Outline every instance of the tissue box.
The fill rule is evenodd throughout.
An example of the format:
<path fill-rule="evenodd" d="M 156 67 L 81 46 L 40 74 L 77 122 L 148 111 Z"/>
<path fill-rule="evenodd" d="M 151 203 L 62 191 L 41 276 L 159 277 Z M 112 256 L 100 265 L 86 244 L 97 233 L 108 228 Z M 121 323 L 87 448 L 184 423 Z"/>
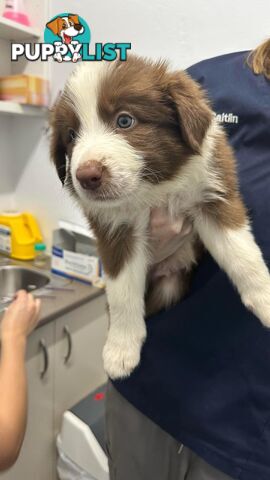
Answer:
<path fill-rule="evenodd" d="M 22 104 L 28 104 L 40 106 L 48 106 L 49 100 L 49 84 L 47 80 L 40 77 L 29 75 L 22 74 L 18 75 L 13 75 L 2 77 L 0 77 L 0 99 L 3 100 L 10 101 Z"/>
<path fill-rule="evenodd" d="M 93 284 L 99 284 L 103 277 L 103 271 L 100 259 L 99 259 L 96 248 L 96 241 L 92 234 L 88 232 L 88 230 L 68 222 L 59 222 L 59 228 L 53 232 L 52 261 L 52 272 L 59 275 Z"/>

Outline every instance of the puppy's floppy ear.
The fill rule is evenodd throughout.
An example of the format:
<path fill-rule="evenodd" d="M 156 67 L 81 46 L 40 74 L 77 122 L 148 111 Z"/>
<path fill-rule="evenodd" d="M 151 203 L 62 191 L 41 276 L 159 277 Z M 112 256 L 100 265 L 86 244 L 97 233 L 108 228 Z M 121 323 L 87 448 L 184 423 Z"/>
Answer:
<path fill-rule="evenodd" d="M 66 152 L 61 133 L 60 125 L 58 125 L 57 118 L 57 114 L 56 114 L 59 102 L 59 100 L 57 100 L 52 108 L 50 112 L 50 116 L 49 120 L 51 137 L 50 135 L 50 153 L 51 159 L 55 165 L 58 176 L 63 185 L 65 181 L 66 175 Z"/>
<path fill-rule="evenodd" d="M 80 22 L 78 16 L 79 15 L 69 14 L 68 18 L 72 19 L 75 25 L 76 24 L 80 24 Z"/>
<path fill-rule="evenodd" d="M 184 141 L 194 154 L 200 153 L 202 144 L 207 131 L 213 118 L 213 113 L 208 104 L 207 100 L 198 84 L 192 80 L 190 76 L 184 72 L 177 72 L 170 74 L 170 76 L 168 87 L 170 98 L 176 110 L 181 131 Z"/>
<path fill-rule="evenodd" d="M 53 20 L 47 23 L 46 26 L 48 28 L 55 34 L 53 35 L 58 35 L 59 31 L 59 18 L 61 17 L 58 17 Z"/>

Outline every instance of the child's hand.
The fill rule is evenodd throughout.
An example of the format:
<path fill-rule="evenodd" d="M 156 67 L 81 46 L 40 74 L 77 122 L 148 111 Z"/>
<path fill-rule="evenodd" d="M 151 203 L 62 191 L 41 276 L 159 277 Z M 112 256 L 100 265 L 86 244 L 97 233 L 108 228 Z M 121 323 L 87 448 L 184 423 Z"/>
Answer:
<path fill-rule="evenodd" d="M 36 326 L 38 322 L 38 318 L 40 310 L 40 300 L 36 299 L 30 294 L 23 290 L 17 292 L 15 300 L 12 303 L 7 309 L 2 320 L 1 325 L 1 336 L 2 340 L 6 339 L 15 338 L 26 338 Z"/>

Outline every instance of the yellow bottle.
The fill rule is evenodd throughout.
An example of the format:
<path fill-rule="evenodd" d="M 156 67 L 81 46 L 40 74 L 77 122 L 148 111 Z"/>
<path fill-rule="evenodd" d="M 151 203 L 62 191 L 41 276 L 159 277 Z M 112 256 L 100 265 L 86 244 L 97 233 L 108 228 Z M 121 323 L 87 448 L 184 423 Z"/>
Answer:
<path fill-rule="evenodd" d="M 5 213 L 0 216 L 0 253 L 3 253 L 15 259 L 24 260 L 32 260 L 35 256 L 35 244 L 43 241 L 41 233 L 36 219 L 30 213 Z"/>

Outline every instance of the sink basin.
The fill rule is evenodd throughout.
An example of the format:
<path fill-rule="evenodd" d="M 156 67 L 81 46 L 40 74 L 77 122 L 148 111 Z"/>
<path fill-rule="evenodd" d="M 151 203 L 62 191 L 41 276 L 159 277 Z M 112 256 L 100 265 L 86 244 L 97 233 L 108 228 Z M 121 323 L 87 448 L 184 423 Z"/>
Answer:
<path fill-rule="evenodd" d="M 16 291 L 23 289 L 29 292 L 34 290 L 39 289 L 45 286 L 50 282 L 50 278 L 45 274 L 29 268 L 9 265 L 11 266 L 0 266 L 0 302 L 10 297 L 12 298 Z"/>

